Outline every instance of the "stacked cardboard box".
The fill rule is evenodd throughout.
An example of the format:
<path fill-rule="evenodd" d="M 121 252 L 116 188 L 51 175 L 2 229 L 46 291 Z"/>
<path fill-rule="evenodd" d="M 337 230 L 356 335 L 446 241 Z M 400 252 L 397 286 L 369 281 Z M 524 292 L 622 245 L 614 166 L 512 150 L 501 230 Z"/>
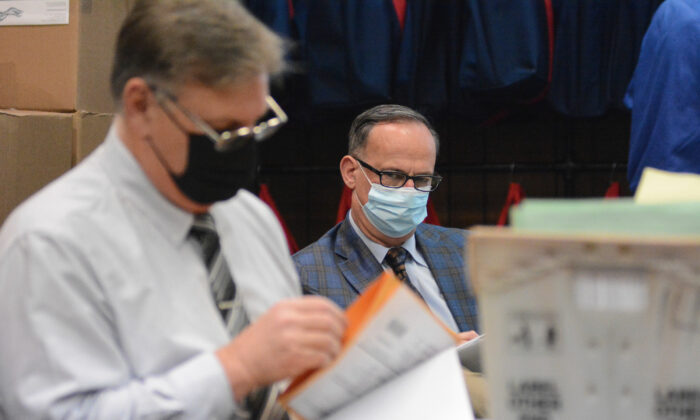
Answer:
<path fill-rule="evenodd" d="M 30 195 L 70 168 L 73 131 L 73 119 L 71 113 L 56 113 L 36 111 L 0 111 L 0 192 L 0 220 L 4 220 L 14 207 Z"/>
<path fill-rule="evenodd" d="M 69 0 L 69 23 L 61 25 L 15 26 L 0 26 L 0 143 L 0 224 L 17 204 L 80 161 L 102 141 L 111 122 L 114 110 L 109 87 L 109 78 L 117 33 L 130 5 L 130 0 Z M 5 2 L 11 6 L 19 2 Z"/>

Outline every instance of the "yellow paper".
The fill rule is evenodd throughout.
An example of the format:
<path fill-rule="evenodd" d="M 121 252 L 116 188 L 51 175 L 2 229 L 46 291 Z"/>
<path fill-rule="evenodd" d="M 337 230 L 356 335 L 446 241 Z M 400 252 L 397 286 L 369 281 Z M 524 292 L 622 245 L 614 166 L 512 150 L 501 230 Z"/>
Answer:
<path fill-rule="evenodd" d="M 679 173 L 664 171 L 649 167 L 644 169 L 635 197 L 635 203 L 642 204 L 672 203 L 681 202 L 700 202 L 700 175 L 689 173 Z"/>

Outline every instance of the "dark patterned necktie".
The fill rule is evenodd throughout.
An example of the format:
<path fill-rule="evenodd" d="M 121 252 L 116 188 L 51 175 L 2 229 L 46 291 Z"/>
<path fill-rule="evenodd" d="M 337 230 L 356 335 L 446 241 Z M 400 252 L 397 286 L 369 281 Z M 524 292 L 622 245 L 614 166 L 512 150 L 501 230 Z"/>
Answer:
<path fill-rule="evenodd" d="M 397 277 L 400 281 L 405 283 L 409 283 L 408 276 L 405 267 L 405 263 L 407 256 L 407 252 L 404 248 L 400 247 L 394 247 L 389 249 L 385 257 L 385 260 L 392 269 Z"/>
<path fill-rule="evenodd" d="M 205 263 L 207 269 L 210 288 L 215 301 L 223 319 L 227 324 L 235 295 L 235 286 L 225 260 L 221 255 L 219 239 L 213 219 L 208 213 L 196 215 L 191 229 L 190 234 L 200 245 L 201 255 Z"/>
<path fill-rule="evenodd" d="M 207 268 L 211 292 L 231 337 L 235 337 L 249 322 L 240 300 L 236 295 L 236 287 L 221 251 L 219 238 L 214 221 L 210 214 L 206 213 L 195 216 L 190 234 L 199 245 L 202 257 Z M 279 391 L 274 387 L 265 387 L 252 392 L 237 409 L 231 420 L 256 419 L 283 419 L 288 418 L 282 407 L 275 403 Z"/>
<path fill-rule="evenodd" d="M 408 253 L 403 247 L 393 247 L 388 250 L 384 260 L 392 269 L 399 280 L 415 292 L 418 296 L 422 298 L 419 292 L 409 280 L 405 265 Z"/>

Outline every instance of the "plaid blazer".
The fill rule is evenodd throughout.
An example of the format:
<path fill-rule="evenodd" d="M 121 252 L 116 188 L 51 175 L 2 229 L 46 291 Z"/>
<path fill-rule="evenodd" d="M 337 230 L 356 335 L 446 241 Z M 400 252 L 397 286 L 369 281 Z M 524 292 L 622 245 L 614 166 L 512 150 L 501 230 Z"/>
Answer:
<path fill-rule="evenodd" d="M 347 307 L 367 286 L 382 273 L 383 269 L 346 219 L 334 227 L 315 242 L 293 255 L 304 293 L 326 296 L 343 308 Z M 426 224 L 420 224 L 415 232 L 417 248 L 424 257 L 458 326 L 461 331 L 475 330 L 479 331 L 476 300 L 470 285 L 465 268 L 465 247 L 467 232 L 461 229 L 449 228 Z"/>

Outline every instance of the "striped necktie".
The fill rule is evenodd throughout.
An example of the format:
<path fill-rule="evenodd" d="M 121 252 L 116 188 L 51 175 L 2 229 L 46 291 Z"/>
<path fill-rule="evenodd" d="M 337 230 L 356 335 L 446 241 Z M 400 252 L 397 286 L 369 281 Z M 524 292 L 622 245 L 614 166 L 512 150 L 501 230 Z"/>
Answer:
<path fill-rule="evenodd" d="M 211 293 L 231 336 L 235 336 L 247 323 L 247 317 L 240 304 L 240 299 L 236 299 L 236 288 L 225 260 L 222 255 L 219 240 L 214 221 L 210 214 L 204 213 L 195 216 L 190 234 L 199 245 L 201 256 L 206 266 Z M 243 321 L 239 320 L 243 316 Z"/>
<path fill-rule="evenodd" d="M 231 337 L 235 337 L 250 322 L 244 309 L 225 259 L 222 254 L 218 235 L 214 221 L 210 214 L 204 213 L 195 216 L 190 232 L 191 236 L 199 246 L 200 254 L 207 268 L 210 288 L 215 301 Z M 287 416 L 283 408 L 275 403 L 279 390 L 275 387 L 265 387 L 251 393 L 237 409 L 231 420 L 254 419 L 283 419 Z"/>

